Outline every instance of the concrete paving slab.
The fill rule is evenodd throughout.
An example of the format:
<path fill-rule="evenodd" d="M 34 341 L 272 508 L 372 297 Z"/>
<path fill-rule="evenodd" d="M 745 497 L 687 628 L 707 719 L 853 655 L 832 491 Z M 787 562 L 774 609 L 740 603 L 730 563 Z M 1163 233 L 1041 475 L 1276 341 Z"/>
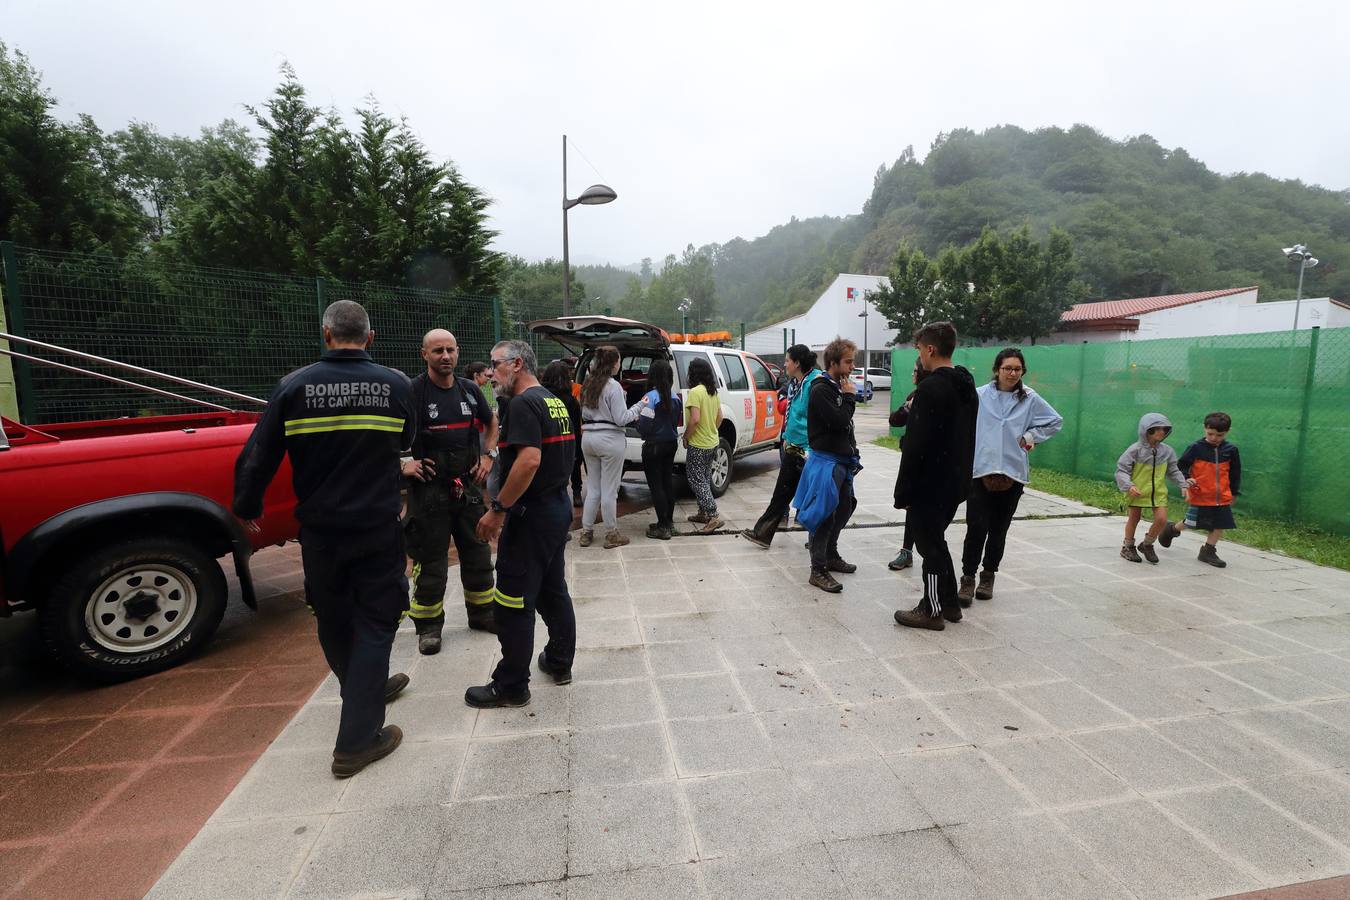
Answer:
<path fill-rule="evenodd" d="M 472 741 L 463 766 L 463 773 L 455 789 L 455 800 L 544 794 L 568 790 L 570 782 L 569 770 L 572 736 L 566 733 L 540 734 Z"/>
<path fill-rule="evenodd" d="M 922 807 L 938 825 L 945 825 L 1007 817 L 1032 810 L 1034 806 L 1030 798 L 1008 780 L 980 750 L 968 747 L 944 749 L 887 758 L 886 762 L 901 780 L 914 794 Z"/>
<path fill-rule="evenodd" d="M 944 827 L 943 833 L 995 896 L 1049 898 L 1056 900 L 1100 900 L 1133 898 L 1132 894 L 1086 854 L 1067 829 L 1045 814 L 1019 817 Z"/>
<path fill-rule="evenodd" d="M 1014 780 L 1022 785 L 1038 804 L 1048 808 L 1105 802 L 1131 795 L 1128 786 L 1064 738 L 1050 738 L 1019 740 L 985 747 L 986 754 L 1009 773 Z"/>
<path fill-rule="evenodd" d="M 665 732 L 659 722 L 624 726 L 579 730 L 571 736 L 572 751 L 570 769 L 571 784 L 575 787 L 590 787 L 669 779 L 674 776 L 674 769 Z"/>
<path fill-rule="evenodd" d="M 704 859 L 722 856 L 773 851 L 822 840 L 815 826 L 817 816 L 809 811 L 782 770 L 769 770 L 682 781 L 681 785 L 689 808 L 700 857 Z M 726 802 L 731 796 L 738 799 L 733 803 Z"/>
<path fill-rule="evenodd" d="M 700 877 L 701 865 L 683 864 L 659 868 L 647 868 L 630 871 L 567 878 L 567 882 L 556 882 L 552 884 L 565 884 L 567 900 L 628 900 L 632 898 L 667 898 L 671 900 L 692 900 L 706 896 Z"/>
<path fill-rule="evenodd" d="M 1161 736 L 1234 780 L 1252 781 L 1278 775 L 1307 771 L 1315 765 L 1311 762 L 1282 752 L 1277 746 L 1248 730 L 1237 728 L 1224 717 L 1204 716 L 1158 723 L 1151 726 Z"/>
<path fill-rule="evenodd" d="M 447 829 L 452 829 L 443 806 L 426 806 L 414 809 L 365 810 L 358 812 L 335 814 L 328 820 L 287 894 L 288 898 L 331 898 L 337 896 L 422 896 L 425 892 Z"/>
<path fill-rule="evenodd" d="M 828 849 L 852 894 L 861 897 L 893 896 L 899 886 L 915 897 L 948 898 L 992 898 L 1000 895 L 986 887 L 972 868 L 940 830 L 932 829 L 856 839 L 828 844 Z"/>
<path fill-rule="evenodd" d="M 1047 683 L 1013 686 L 1005 689 L 1006 693 L 1018 703 L 1044 719 L 1060 732 L 1069 732 L 1106 727 L 1131 721 L 1130 716 L 1096 697 L 1078 685 L 1068 681 L 1057 681 Z"/>
<path fill-rule="evenodd" d="M 213 822 L 204 827 L 163 875 L 147 896 L 153 900 L 175 900 L 185 897 L 247 900 L 284 897 L 327 821 L 328 815 L 279 818 L 265 821 Z"/>
<path fill-rule="evenodd" d="M 671 865 L 696 860 L 692 831 L 680 800 L 678 787 L 673 783 L 648 783 L 576 789 L 571 793 L 567 824 L 567 869 L 569 876 Z"/>
<path fill-rule="evenodd" d="M 802 900 L 846 898 L 851 896 L 838 869 L 824 844 L 810 844 L 772 853 L 744 855 L 707 861 L 699 865 L 709 897 L 734 897 L 740 900 L 788 900 L 793 897 Z"/>
<path fill-rule="evenodd" d="M 1185 793 L 1159 799 L 1160 804 L 1232 856 L 1261 871 L 1268 883 L 1281 884 L 1310 880 L 1344 872 L 1350 864 L 1350 853 L 1320 839 L 1283 812 L 1272 807 L 1251 793 L 1235 786 L 1224 786 L 1207 790 Z"/>
<path fill-rule="evenodd" d="M 671 721 L 668 726 L 675 764 L 681 777 L 707 776 L 775 766 L 776 762 L 771 745 L 762 725 L 756 715 L 744 714 L 724 717 Z"/>
<path fill-rule="evenodd" d="M 1187 788 L 1218 785 L 1228 781 L 1230 777 L 1209 766 L 1167 741 L 1146 725 L 1074 734 L 1070 740 L 1107 770 L 1124 781 L 1137 791 L 1144 794 L 1169 792 Z"/>
<path fill-rule="evenodd" d="M 1344 846 L 1350 846 L 1350 777 L 1342 770 L 1330 770 L 1323 772 L 1270 779 L 1249 784 L 1250 789 L 1294 818 Z"/>
<path fill-rule="evenodd" d="M 868 739 L 859 714 L 838 706 L 783 710 L 761 713 L 759 717 L 779 762 L 784 767 L 823 762 L 847 765 L 850 761 L 877 756 L 877 751 Z"/>
<path fill-rule="evenodd" d="M 818 828 L 827 840 L 838 840 L 930 828 L 935 824 L 912 793 L 885 762 L 878 758 L 855 759 L 843 766 L 831 762 L 789 768 L 793 786 L 809 808 L 818 811 Z"/>
<path fill-rule="evenodd" d="M 426 893 L 434 898 L 451 892 L 525 883 L 554 881 L 566 875 L 568 793 L 559 793 L 452 803 L 438 816 L 445 839 L 431 855 L 434 868 Z"/>

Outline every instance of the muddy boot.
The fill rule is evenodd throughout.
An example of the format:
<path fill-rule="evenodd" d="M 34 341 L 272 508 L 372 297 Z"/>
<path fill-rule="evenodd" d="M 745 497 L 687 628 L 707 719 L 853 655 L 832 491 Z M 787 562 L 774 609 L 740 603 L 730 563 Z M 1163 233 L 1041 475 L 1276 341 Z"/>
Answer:
<path fill-rule="evenodd" d="M 832 572 L 836 572 L 844 574 L 854 574 L 857 570 L 857 564 L 848 563 L 840 557 L 836 557 L 827 561 L 827 569 Z"/>
<path fill-rule="evenodd" d="M 1152 541 L 1141 541 L 1138 546 L 1138 553 L 1151 564 L 1155 565 L 1160 561 L 1157 555 Z"/>
<path fill-rule="evenodd" d="M 961 607 L 968 607 L 972 606 L 975 590 L 975 576 L 971 576 L 961 575 L 957 597 Z"/>
<path fill-rule="evenodd" d="M 979 581 L 974 593 L 975 598 L 981 600 L 990 600 L 994 598 L 993 590 L 996 573 L 985 570 L 981 572 L 979 577 Z"/>
<path fill-rule="evenodd" d="M 1197 560 L 1218 568 L 1223 568 L 1227 565 L 1225 561 L 1218 557 L 1215 546 L 1205 542 L 1202 546 L 1198 554 Z"/>
<path fill-rule="evenodd" d="M 843 586 L 830 574 L 828 570 L 813 570 L 808 583 L 828 593 L 839 593 L 843 590 Z"/>
<path fill-rule="evenodd" d="M 607 532 L 603 546 L 605 550 L 613 549 L 625 546 L 630 543 L 630 538 L 616 530 Z"/>
<path fill-rule="evenodd" d="M 592 544 L 594 537 L 593 529 L 587 529 L 583 528 L 580 532 L 578 539 L 578 545 L 581 547 L 588 547 Z"/>
<path fill-rule="evenodd" d="M 1120 557 L 1125 560 L 1138 563 L 1143 562 L 1142 558 L 1137 551 L 1134 542 L 1125 542 L 1120 551 Z"/>
<path fill-rule="evenodd" d="M 467 622 L 470 629 L 483 631 L 496 634 L 497 630 L 493 608 L 493 604 L 466 604 L 466 612 Z"/>
<path fill-rule="evenodd" d="M 1170 521 L 1168 521 L 1158 539 L 1158 543 L 1165 548 L 1170 548 L 1172 541 L 1182 532 Z"/>
<path fill-rule="evenodd" d="M 418 634 L 418 650 L 421 655 L 434 655 L 440 652 L 442 639 L 441 634 L 441 628 Z"/>
<path fill-rule="evenodd" d="M 946 622 L 942 615 L 932 615 L 927 603 L 922 601 L 915 609 L 906 611 L 897 610 L 894 614 L 895 623 L 908 627 L 940 631 L 945 629 Z"/>

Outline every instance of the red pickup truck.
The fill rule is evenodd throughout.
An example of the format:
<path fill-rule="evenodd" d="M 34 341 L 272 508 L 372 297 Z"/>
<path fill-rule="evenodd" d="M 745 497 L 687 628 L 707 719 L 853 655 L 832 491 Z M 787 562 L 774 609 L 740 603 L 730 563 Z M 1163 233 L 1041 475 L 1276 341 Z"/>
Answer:
<path fill-rule="evenodd" d="M 4 418 L 0 450 L 0 617 L 36 609 L 47 645 L 68 666 L 94 678 L 120 681 L 173 666 L 206 645 L 221 621 L 227 598 L 227 580 L 217 560 L 231 554 L 244 604 L 257 608 L 248 566 L 252 551 L 293 538 L 298 534 L 288 461 L 267 491 L 261 533 L 251 535 L 231 513 L 234 462 L 260 413 L 225 411 L 28 426 Z"/>

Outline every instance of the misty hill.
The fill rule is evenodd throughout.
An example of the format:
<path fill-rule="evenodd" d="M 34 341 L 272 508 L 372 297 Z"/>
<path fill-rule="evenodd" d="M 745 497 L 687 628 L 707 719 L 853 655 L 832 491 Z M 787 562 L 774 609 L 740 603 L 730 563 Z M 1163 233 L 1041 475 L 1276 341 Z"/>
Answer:
<path fill-rule="evenodd" d="M 726 321 L 763 325 L 803 310 L 838 272 L 883 274 L 902 240 L 932 255 L 947 245 L 963 246 L 977 238 L 985 224 L 1004 229 L 1028 223 L 1039 238 L 1056 225 L 1073 236 L 1076 257 L 1094 300 L 1260 284 L 1262 298 L 1293 296 L 1297 269 L 1282 257 L 1281 248 L 1301 241 L 1323 262 L 1308 272 L 1304 295 L 1350 297 L 1350 193 L 1254 173 L 1216 174 L 1181 148 L 1167 149 L 1147 134 L 1117 142 L 1082 124 L 1070 129 L 1048 128 L 1030 131 L 1006 125 L 978 133 L 963 129 L 940 135 L 922 163 L 908 147 L 895 162 L 877 171 L 872 193 L 859 215 L 792 220 L 753 240 L 736 239 L 702 248 L 713 257 L 719 312 Z"/>

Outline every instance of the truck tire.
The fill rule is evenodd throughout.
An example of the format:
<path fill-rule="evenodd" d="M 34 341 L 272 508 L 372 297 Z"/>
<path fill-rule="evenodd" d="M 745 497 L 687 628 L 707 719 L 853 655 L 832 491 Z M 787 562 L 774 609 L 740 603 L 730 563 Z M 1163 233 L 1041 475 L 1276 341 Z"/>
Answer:
<path fill-rule="evenodd" d="M 68 667 L 87 677 L 108 682 L 135 678 L 177 665 L 205 646 L 223 618 L 227 594 L 225 577 L 217 561 L 188 542 L 168 537 L 144 537 L 106 546 L 77 561 L 57 581 L 38 609 L 47 647 Z"/>
<path fill-rule="evenodd" d="M 712 464 L 712 490 L 713 496 L 719 498 L 725 494 L 731 482 L 733 474 L 734 456 L 732 445 L 723 436 L 720 440 Z"/>

